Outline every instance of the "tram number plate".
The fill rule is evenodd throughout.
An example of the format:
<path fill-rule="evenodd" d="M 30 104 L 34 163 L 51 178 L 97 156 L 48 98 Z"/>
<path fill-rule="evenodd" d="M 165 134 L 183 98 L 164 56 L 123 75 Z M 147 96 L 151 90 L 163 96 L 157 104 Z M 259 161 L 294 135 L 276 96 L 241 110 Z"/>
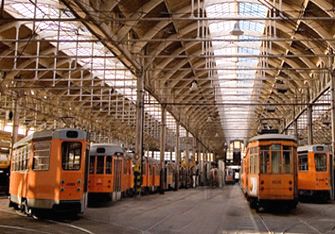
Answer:
<path fill-rule="evenodd" d="M 281 180 L 272 180 L 272 184 L 281 184 Z"/>

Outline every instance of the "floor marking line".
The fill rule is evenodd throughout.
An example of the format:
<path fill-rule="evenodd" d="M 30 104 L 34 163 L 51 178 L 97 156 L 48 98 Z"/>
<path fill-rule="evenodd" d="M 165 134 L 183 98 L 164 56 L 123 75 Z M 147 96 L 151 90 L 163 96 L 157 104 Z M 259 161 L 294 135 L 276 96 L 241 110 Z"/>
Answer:
<path fill-rule="evenodd" d="M 74 225 L 68 223 L 64 223 L 52 220 L 47 220 L 47 221 L 57 224 L 73 228 L 74 229 L 76 229 L 83 232 L 90 234 L 94 234 L 94 233 L 84 228 Z"/>
<path fill-rule="evenodd" d="M 273 231 L 272 233 L 266 224 L 262 216 L 258 214 L 258 216 L 260 219 L 263 225 L 269 234 L 273 233 Z"/>
<path fill-rule="evenodd" d="M 260 232 L 260 230 L 259 229 L 256 221 L 252 214 L 251 210 L 248 206 L 248 210 L 247 208 L 249 216 L 252 222 L 255 229 L 256 230 L 258 231 L 256 232 Z M 246 203 L 248 203 L 247 201 Z"/>
<path fill-rule="evenodd" d="M 321 232 L 316 228 L 310 224 L 300 218 L 297 219 L 304 224 L 318 233 L 322 234 L 321 233 L 323 232 Z"/>
<path fill-rule="evenodd" d="M 12 229 L 24 231 L 28 231 L 37 233 L 52 234 L 49 232 L 40 231 L 33 229 L 20 227 L 16 226 L 6 225 L 0 225 L 0 227 L 10 229 Z"/>

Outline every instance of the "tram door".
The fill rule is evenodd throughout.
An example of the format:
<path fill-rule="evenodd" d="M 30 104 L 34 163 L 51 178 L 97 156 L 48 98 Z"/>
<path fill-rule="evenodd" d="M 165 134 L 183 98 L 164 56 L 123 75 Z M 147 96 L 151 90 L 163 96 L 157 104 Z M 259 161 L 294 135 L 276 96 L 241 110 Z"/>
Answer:
<path fill-rule="evenodd" d="M 122 159 L 117 157 L 115 157 L 114 160 L 114 188 L 113 197 L 113 201 L 120 200 L 121 198 L 121 176 L 122 170 Z"/>

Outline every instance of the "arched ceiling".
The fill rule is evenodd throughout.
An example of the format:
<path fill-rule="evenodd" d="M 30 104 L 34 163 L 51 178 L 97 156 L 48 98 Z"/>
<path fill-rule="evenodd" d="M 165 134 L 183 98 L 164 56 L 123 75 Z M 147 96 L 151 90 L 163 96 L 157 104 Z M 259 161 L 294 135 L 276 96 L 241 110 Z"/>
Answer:
<path fill-rule="evenodd" d="M 104 136 L 113 135 L 133 145 L 135 135 L 136 105 L 136 81 L 144 72 L 146 96 L 145 141 L 148 147 L 158 148 L 160 125 L 160 103 L 166 105 L 171 123 L 168 133 L 173 140 L 176 120 L 205 146 L 207 150 L 222 154 L 224 142 L 237 138 L 243 140 L 256 134 L 264 119 L 279 119 L 270 124 L 283 130 L 292 131 L 292 122 L 295 117 L 304 115 L 307 102 L 317 102 L 319 96 L 329 88 L 330 75 L 333 68 L 334 32 L 334 2 L 330 0 L 284 0 L 276 1 L 260 0 L 233 0 L 229 1 L 213 0 L 57 0 L 37 0 L 36 8 L 33 1 L 18 0 L 14 1 L 6 0 L 4 6 L 3 19 L 0 26 L 1 47 L 0 69 L 7 74 L 1 81 L 1 98 L 3 114 L 13 106 L 13 96 L 20 104 L 21 123 L 31 126 L 54 126 L 58 120 L 87 128 L 91 131 Z M 321 132 L 330 130 L 321 122 L 329 118 L 329 105 L 320 103 L 315 107 L 315 137 L 329 143 L 329 135 Z M 244 33 L 241 37 L 230 34 L 237 21 Z M 197 90 L 190 89 L 192 82 L 197 82 Z M 301 130 L 306 128 L 305 122 L 300 120 Z M 267 103 L 276 109 L 268 112 Z M 34 14 L 38 20 L 33 20 Z"/>

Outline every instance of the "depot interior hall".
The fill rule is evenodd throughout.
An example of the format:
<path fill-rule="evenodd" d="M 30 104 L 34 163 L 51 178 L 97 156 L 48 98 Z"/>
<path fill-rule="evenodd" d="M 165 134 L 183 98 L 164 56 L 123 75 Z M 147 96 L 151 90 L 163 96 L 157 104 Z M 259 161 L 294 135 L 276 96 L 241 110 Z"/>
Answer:
<path fill-rule="evenodd" d="M 93 233 L 238 233 L 284 232 L 289 233 L 318 233 L 333 232 L 335 225 L 334 190 L 335 106 L 335 2 L 331 0 L 69 0 L 0 0 L 0 232 Z"/>

